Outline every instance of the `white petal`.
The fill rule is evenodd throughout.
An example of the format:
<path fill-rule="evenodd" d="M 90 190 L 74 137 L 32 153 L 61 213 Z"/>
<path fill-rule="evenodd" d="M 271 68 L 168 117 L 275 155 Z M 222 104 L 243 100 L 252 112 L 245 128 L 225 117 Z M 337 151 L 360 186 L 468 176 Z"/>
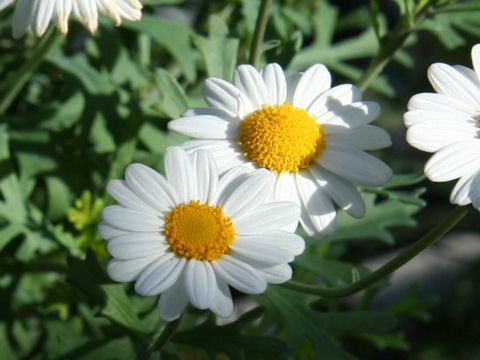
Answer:
<path fill-rule="evenodd" d="M 366 207 L 362 197 L 355 186 L 351 182 L 344 179 L 315 164 L 309 168 L 313 176 L 318 183 L 330 196 L 335 203 L 342 209 L 347 212 L 352 216 L 356 218 L 360 218 L 364 216 L 366 211 Z"/>
<path fill-rule="evenodd" d="M 145 212 L 142 212 L 126 208 L 116 205 L 106 207 L 102 210 L 101 215 L 102 219 L 108 224 L 122 230 L 131 231 L 161 231 L 163 228 L 164 220 L 158 216 L 153 215 Z"/>
<path fill-rule="evenodd" d="M 377 103 L 369 101 L 365 101 L 363 102 L 359 102 L 338 107 L 334 110 L 327 113 L 317 119 L 317 123 L 323 125 L 323 131 L 327 134 L 331 134 L 347 130 L 361 127 L 376 119 L 380 114 L 380 107 Z"/>
<path fill-rule="evenodd" d="M 12 34 L 15 39 L 20 38 L 31 25 L 32 21 L 34 8 L 32 5 L 31 0 L 18 0 L 14 12 L 12 30 Z"/>
<path fill-rule="evenodd" d="M 138 196 L 131 190 L 126 181 L 114 179 L 108 183 L 107 188 L 107 192 L 116 200 L 125 207 L 130 208 L 134 210 L 147 212 L 153 214 L 158 214 L 158 211 L 154 209 L 148 205 Z"/>
<path fill-rule="evenodd" d="M 463 116 L 470 116 L 476 113 L 477 110 L 475 105 L 466 102 L 465 99 L 457 99 L 447 95 L 434 93 L 421 93 L 415 95 L 409 100 L 408 107 L 409 111 L 418 110 L 424 112 L 429 111 L 443 114 L 454 113 Z M 412 118 L 405 118 L 406 125 L 408 126 L 416 121 L 421 121 Z"/>
<path fill-rule="evenodd" d="M 465 102 L 475 104 L 477 108 L 480 106 L 480 89 L 466 77 L 452 66 L 441 63 L 434 63 L 429 68 L 427 74 L 430 81 L 435 90 L 439 93 L 447 95 Z"/>
<path fill-rule="evenodd" d="M 182 203 L 187 203 L 192 200 L 196 200 L 195 181 L 196 181 L 192 166 L 191 160 L 187 153 L 182 149 L 178 147 L 168 147 L 165 153 L 164 162 L 166 175 L 169 182 L 173 187 L 175 189 L 178 196 L 178 201 Z"/>
<path fill-rule="evenodd" d="M 234 242 L 231 246 L 232 251 L 231 255 L 245 261 L 253 260 L 265 264 L 270 264 L 287 263 L 293 261 L 295 255 L 302 253 L 305 245 L 303 240 L 300 236 L 287 232 L 277 231 L 271 233 L 247 236 L 237 236 Z"/>
<path fill-rule="evenodd" d="M 52 18 L 53 13 L 55 4 L 55 1 L 49 0 L 42 0 L 38 2 L 37 1 L 36 12 L 33 18 L 32 29 L 36 36 L 42 36 L 49 24 Z"/>
<path fill-rule="evenodd" d="M 224 203 L 222 204 L 223 210 L 227 216 L 234 217 L 238 214 L 239 216 L 245 212 L 247 212 L 255 208 L 269 198 L 273 190 L 274 179 L 272 174 L 267 170 L 263 169 L 259 169 L 250 174 L 245 181 L 244 181 L 236 188 L 232 192 L 226 199 Z"/>
<path fill-rule="evenodd" d="M 471 52 L 473 67 L 475 71 L 477 78 L 480 79 L 480 44 L 476 44 L 478 45 L 473 46 Z"/>
<path fill-rule="evenodd" d="M 250 171 L 247 167 L 243 166 L 237 166 L 232 168 L 223 174 L 220 178 L 217 186 L 217 190 L 215 195 L 212 200 L 212 204 L 224 204 L 226 200 L 230 197 L 231 193 L 243 183 L 247 178 Z"/>
<path fill-rule="evenodd" d="M 169 245 L 161 234 L 157 232 L 134 232 L 120 235 L 113 238 L 106 244 L 111 255 L 116 258 L 126 260 L 144 257 L 154 254 L 160 256 L 169 249 Z"/>
<path fill-rule="evenodd" d="M 120 282 L 127 282 L 134 281 L 141 272 L 150 264 L 158 258 L 157 254 L 146 257 L 129 260 L 122 260 L 114 259 L 110 261 L 107 268 L 107 272 L 110 277 L 114 280 Z"/>
<path fill-rule="evenodd" d="M 314 101 L 308 109 L 309 114 L 317 117 L 329 111 L 333 111 L 338 108 L 351 103 L 361 101 L 361 93 L 358 88 L 353 85 L 349 84 L 343 84 L 330 89 L 325 92 Z"/>
<path fill-rule="evenodd" d="M 196 179 L 197 193 L 199 198 L 202 203 L 210 203 L 213 199 L 216 193 L 218 182 L 218 173 L 216 164 L 214 159 L 210 152 L 204 150 L 200 150 L 194 153 L 193 164 Z"/>
<path fill-rule="evenodd" d="M 147 296 L 160 294 L 169 288 L 176 282 L 184 269 L 186 262 L 185 258 L 176 257 L 173 253 L 169 252 L 160 257 L 149 265 L 138 277 L 135 283 L 135 291 L 141 295 Z"/>
<path fill-rule="evenodd" d="M 192 304 L 200 309 L 206 309 L 213 305 L 215 301 L 215 296 L 217 293 L 217 282 L 214 270 L 209 261 L 201 261 L 193 259 L 190 259 L 187 263 L 185 270 L 185 276 L 184 280 L 185 284 L 185 290 Z"/>
<path fill-rule="evenodd" d="M 262 105 L 266 104 L 268 99 L 267 96 L 267 89 L 263 80 L 259 73 L 253 66 L 249 65 L 239 65 L 236 70 L 234 74 L 234 84 L 244 95 L 249 101 L 252 106 L 253 111 L 261 109 Z"/>
<path fill-rule="evenodd" d="M 302 172 L 296 175 L 296 181 L 297 189 L 302 201 L 302 210 L 300 220 L 302 226 L 309 236 L 313 236 L 319 239 L 331 233 L 335 230 L 336 222 L 336 211 L 327 193 L 322 189 L 321 189 L 308 172 Z"/>
<path fill-rule="evenodd" d="M 316 98 L 330 88 L 331 84 L 331 77 L 327 68 L 322 64 L 315 64 L 308 68 L 302 75 L 296 86 L 293 97 L 293 101 L 292 105 L 300 108 L 309 109 Z"/>
<path fill-rule="evenodd" d="M 231 295 L 230 290 L 226 282 L 220 279 L 217 279 L 217 283 L 216 294 L 214 299 L 214 303 L 209 307 L 213 312 L 222 317 L 227 317 L 231 315 L 233 311 L 233 303 Z"/>
<path fill-rule="evenodd" d="M 157 210 L 157 212 L 163 213 L 170 210 L 175 207 L 178 201 L 175 189 L 170 185 L 162 175 L 147 166 L 137 163 L 135 163 L 128 166 L 125 172 L 125 177 L 129 187 L 151 207 Z"/>
<path fill-rule="evenodd" d="M 475 125 L 465 121 L 457 120 L 452 114 L 451 119 L 437 119 L 434 121 L 424 121 L 414 124 L 408 129 L 406 138 L 408 143 L 412 146 L 424 151 L 431 152 L 435 152 L 452 143 L 466 141 L 477 137 L 477 129 Z"/>
<path fill-rule="evenodd" d="M 375 150 L 385 148 L 391 146 L 391 139 L 389 134 L 384 129 L 371 125 L 366 125 L 361 127 L 338 133 L 326 136 L 325 141 L 329 144 L 333 143 L 346 144 L 362 150 Z"/>
<path fill-rule="evenodd" d="M 53 20 L 58 28 L 62 35 L 66 35 L 68 31 L 68 21 L 70 14 L 72 10 L 72 0 L 66 0 L 62 1 L 55 1 L 55 9 L 54 13 Z"/>
<path fill-rule="evenodd" d="M 300 208 L 296 203 L 290 202 L 273 202 L 260 205 L 254 209 L 237 217 L 237 216 L 232 217 L 234 227 L 237 234 L 244 235 L 251 235 L 267 233 L 272 231 L 279 230 L 295 221 L 298 221 L 300 214 Z"/>
<path fill-rule="evenodd" d="M 72 9 L 75 16 L 91 33 L 95 33 L 97 29 L 98 25 L 98 10 L 94 0 L 84 0 L 82 1 L 74 1 L 72 4 Z"/>
<path fill-rule="evenodd" d="M 475 139 L 473 140 L 465 141 L 452 144 L 443 148 L 433 155 L 428 161 L 425 166 L 425 173 L 430 180 L 435 181 L 449 181 L 455 179 L 472 172 L 480 168 L 480 140 Z"/>
<path fill-rule="evenodd" d="M 265 291 L 267 284 L 264 278 L 262 278 L 254 268 L 249 265 L 234 258 L 228 255 L 225 255 L 211 263 L 217 275 L 221 278 L 228 284 L 238 290 L 248 294 L 258 294 Z"/>
<path fill-rule="evenodd" d="M 266 65 L 262 72 L 262 76 L 265 83 L 266 88 L 267 92 L 266 104 L 273 105 L 283 104 L 286 100 L 287 86 L 285 75 L 280 65 L 274 63 Z"/>
<path fill-rule="evenodd" d="M 472 174 L 468 174 L 461 177 L 456 184 L 451 193 L 450 198 L 450 202 L 455 204 L 462 205 L 466 205 L 470 203 L 480 196 L 480 171 L 476 169 Z"/>
<path fill-rule="evenodd" d="M 286 264 L 278 264 L 270 266 L 262 267 L 255 268 L 267 282 L 273 284 L 280 284 L 285 282 L 291 279 L 292 275 L 292 269 L 290 265 Z"/>
<path fill-rule="evenodd" d="M 203 89 L 203 94 L 208 105 L 212 107 L 217 108 L 226 112 L 231 116 L 236 117 L 238 112 L 238 105 L 239 101 L 243 96 L 240 91 L 240 90 L 230 83 L 224 80 L 217 78 L 209 78 L 204 82 Z"/>
<path fill-rule="evenodd" d="M 181 134 L 192 137 L 202 139 L 223 139 L 235 137 L 238 132 L 236 124 L 227 121 L 218 117 L 210 115 L 199 115 L 197 116 L 181 117 L 171 121 L 168 124 L 168 128 Z"/>
<path fill-rule="evenodd" d="M 297 191 L 295 182 L 295 178 L 294 174 L 285 172 L 278 175 L 276 179 L 273 197 L 273 201 L 290 201 L 295 203 L 300 207 L 300 200 Z M 291 232 L 294 232 L 298 225 L 298 221 L 296 220 L 290 224 L 281 229 Z"/>
<path fill-rule="evenodd" d="M 108 240 L 116 236 L 117 236 L 128 233 L 126 231 L 118 229 L 102 222 L 102 223 L 99 224 L 99 226 L 98 230 L 101 237 L 107 240 Z"/>
<path fill-rule="evenodd" d="M 353 182 L 368 186 L 379 186 L 383 185 L 389 181 L 392 175 L 392 170 L 384 162 L 369 154 L 351 147 L 335 144 L 328 144 L 325 150 L 318 156 L 317 161 L 321 166 L 332 172 Z"/>
<path fill-rule="evenodd" d="M 176 319 L 180 316 L 187 306 L 189 301 L 186 293 L 184 287 L 183 274 L 181 274 L 177 280 L 177 282 L 164 292 L 161 296 L 158 305 L 158 309 L 160 316 L 164 319 L 168 321 L 172 321 Z"/>
<path fill-rule="evenodd" d="M 0 0 L 0 11 L 2 10 L 15 1 L 16 0 Z"/>

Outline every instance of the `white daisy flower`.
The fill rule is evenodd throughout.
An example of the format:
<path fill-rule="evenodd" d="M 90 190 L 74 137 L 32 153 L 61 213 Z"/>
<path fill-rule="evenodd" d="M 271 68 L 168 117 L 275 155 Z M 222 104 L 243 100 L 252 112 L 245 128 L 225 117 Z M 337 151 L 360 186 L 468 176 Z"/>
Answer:
<path fill-rule="evenodd" d="M 108 250 L 114 258 L 109 264 L 108 273 L 112 279 L 122 282 L 135 281 L 135 291 L 142 295 L 161 295 L 158 305 L 160 316 L 167 320 L 178 318 L 189 302 L 200 309 L 209 309 L 222 317 L 232 314 L 233 306 L 229 286 L 248 294 L 258 294 L 265 290 L 268 283 L 283 283 L 291 278 L 292 271 L 288 263 L 304 250 L 304 241 L 300 236 L 281 229 L 293 221 L 297 222 L 301 210 L 292 202 L 266 202 L 273 190 L 273 177 L 264 169 L 246 175 L 247 169 L 236 167 L 219 178 L 214 158 L 206 151 L 197 151 L 190 155 L 178 147 L 170 147 L 165 154 L 165 164 L 166 178 L 150 168 L 140 164 L 132 164 L 126 169 L 125 180 L 112 180 L 106 189 L 121 204 L 107 207 L 102 212 L 103 223 L 99 227 L 101 236 L 108 240 Z"/>
<path fill-rule="evenodd" d="M 92 34 L 97 30 L 99 13 L 103 13 L 113 19 L 117 26 L 121 24 L 122 18 L 133 21 L 140 20 L 142 4 L 139 0 L 18 0 L 14 11 L 13 26 L 12 32 L 14 38 L 20 38 L 29 28 L 37 36 L 42 36 L 47 28 L 50 22 L 53 21 L 60 32 L 64 35 L 68 32 L 68 20 L 71 14 L 87 28 Z M 0 11 L 15 1 L 16 0 L 0 0 Z"/>
<path fill-rule="evenodd" d="M 331 88 L 331 77 L 326 67 L 320 64 L 312 66 L 304 72 L 287 79 L 279 64 L 268 64 L 261 72 L 249 65 L 240 65 L 235 71 L 233 84 L 218 78 L 208 78 L 204 85 L 204 96 L 209 107 L 189 109 L 180 118 L 169 122 L 169 128 L 182 134 L 196 138 L 183 144 L 183 148 L 190 151 L 202 148 L 211 150 L 222 173 L 235 165 L 247 165 L 251 168 L 266 168 L 275 175 L 275 187 L 272 199 L 294 201 L 302 207 L 301 224 L 308 234 L 320 238 L 333 232 L 335 228 L 336 214 L 334 203 L 354 217 L 361 218 L 366 213 L 365 204 L 354 183 L 370 186 L 380 186 L 389 181 L 392 171 L 386 164 L 364 151 L 384 148 L 391 144 L 390 137 L 384 130 L 368 124 L 380 115 L 380 107 L 375 102 L 361 101 L 360 91 L 353 85 L 342 85 Z"/>
<path fill-rule="evenodd" d="M 480 59 L 480 44 L 472 47 L 472 57 L 474 70 L 460 65 L 453 66 L 442 63 L 435 63 L 428 68 L 428 79 L 437 93 L 422 93 L 414 96 L 409 100 L 408 111 L 404 116 L 405 124 L 408 128 L 407 139 L 410 145 L 424 151 L 435 153 L 425 165 L 425 173 L 431 181 L 441 182 L 459 179 L 452 191 L 450 197 L 450 202 L 454 204 L 465 205 L 472 203 L 476 209 L 480 211 Z"/>

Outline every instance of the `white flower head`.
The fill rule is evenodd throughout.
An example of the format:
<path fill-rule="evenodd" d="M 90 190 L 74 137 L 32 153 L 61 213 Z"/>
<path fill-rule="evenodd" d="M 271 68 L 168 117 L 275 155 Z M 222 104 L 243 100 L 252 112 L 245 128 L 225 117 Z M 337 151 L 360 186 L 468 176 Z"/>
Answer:
<path fill-rule="evenodd" d="M 413 96 L 408 103 L 408 111 L 404 115 L 405 124 L 408 128 L 407 133 L 407 141 L 414 147 L 424 151 L 434 153 L 425 166 L 425 173 L 431 181 L 442 182 L 459 179 L 452 191 L 450 197 L 450 202 L 454 204 L 465 205 L 472 203 L 476 209 L 480 211 L 480 128 L 479 124 L 480 114 L 480 44 L 472 47 L 473 70 L 464 66 L 457 65 L 453 66 L 442 63 L 436 63 L 431 65 L 428 70 L 428 78 L 436 93 L 423 93 Z"/>
<path fill-rule="evenodd" d="M 108 240 L 108 250 L 114 258 L 109 264 L 108 273 L 112 279 L 122 282 L 135 281 L 135 291 L 142 295 L 161 295 L 158 305 L 160 316 L 167 320 L 178 318 L 189 302 L 200 309 L 209 309 L 221 316 L 231 315 L 233 307 L 229 286 L 249 294 L 257 294 L 264 291 L 268 283 L 283 283 L 291 278 L 292 271 L 288 263 L 304 250 L 304 241 L 299 235 L 281 229 L 293 222 L 298 223 L 300 208 L 293 202 L 268 202 L 273 186 L 274 179 L 269 172 L 262 170 L 247 174 L 241 167 L 234 168 L 219 178 L 217 168 L 213 158 L 207 151 L 198 151 L 189 155 L 179 147 L 170 147 L 164 155 L 166 178 L 150 168 L 140 164 L 132 164 L 126 169 L 125 180 L 112 180 L 106 189 L 121 204 L 106 207 L 102 213 L 103 222 L 99 228 L 101 236 Z"/>
<path fill-rule="evenodd" d="M 392 174 L 391 169 L 375 157 L 364 151 L 385 148 L 391 144 L 389 135 L 381 128 L 368 124 L 380 115 L 380 108 L 375 102 L 361 101 L 361 94 L 355 86 L 347 84 L 331 88 L 331 77 L 326 67 L 320 64 L 314 65 L 305 71 L 287 79 L 279 64 L 269 64 L 259 72 L 251 65 L 240 65 L 235 71 L 233 84 L 218 78 L 207 78 L 204 87 L 204 97 L 209 107 L 189 109 L 179 118 L 169 122 L 169 128 L 182 134 L 196 138 L 183 144 L 184 149 L 191 151 L 202 148 L 211 150 L 222 173 L 235 165 L 247 165 L 250 169 L 267 168 L 275 177 L 273 200 L 291 200 L 301 206 L 301 224 L 309 235 L 320 238 L 335 231 L 336 213 L 335 204 L 356 218 L 364 217 L 365 204 L 354 183 L 370 186 L 379 186 L 387 183 Z"/>
<path fill-rule="evenodd" d="M 71 14 L 87 28 L 92 34 L 97 30 L 99 13 L 103 13 L 113 19 L 117 26 L 121 24 L 122 18 L 133 21 L 140 20 L 142 5 L 139 0 L 17 0 L 14 14 L 12 31 L 14 38 L 20 38 L 29 28 L 37 36 L 42 36 L 47 28 L 50 22 L 54 22 L 59 31 L 64 35 L 68 32 L 68 20 Z M 10 4 L 16 0 L 0 0 L 0 11 Z"/>

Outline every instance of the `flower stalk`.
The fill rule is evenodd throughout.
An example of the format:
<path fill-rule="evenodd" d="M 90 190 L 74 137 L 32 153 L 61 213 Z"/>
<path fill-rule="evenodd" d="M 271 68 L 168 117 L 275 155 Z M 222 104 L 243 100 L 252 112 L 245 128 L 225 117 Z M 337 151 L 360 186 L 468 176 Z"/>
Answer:
<path fill-rule="evenodd" d="M 149 348 L 149 353 L 160 351 L 173 336 L 177 330 L 181 321 L 182 317 L 181 316 L 175 320 L 168 323 L 167 324 L 158 337 L 157 337 Z"/>
<path fill-rule="evenodd" d="M 263 41 L 266 27 L 268 20 L 270 12 L 270 8 L 272 4 L 273 0 L 262 0 L 260 6 L 255 28 L 253 38 L 251 45 L 250 52 L 249 63 L 257 68 L 262 50 Z"/>
<path fill-rule="evenodd" d="M 0 86 L 0 115 L 4 114 L 24 86 L 49 53 L 51 49 L 55 47 L 55 46 L 61 38 L 53 29 L 50 29 L 49 33 L 40 41 L 36 43 L 29 59 L 13 74 L 4 82 Z"/>
<path fill-rule="evenodd" d="M 413 258 L 426 248 L 445 235 L 449 231 L 467 214 L 468 210 L 466 207 L 456 207 L 447 217 L 445 220 L 440 223 L 403 252 L 375 271 L 362 279 L 349 285 L 345 286 L 330 288 L 322 286 L 311 285 L 293 281 L 286 282 L 283 286 L 298 291 L 326 297 L 345 297 L 356 293 L 365 289 L 389 275 Z"/>

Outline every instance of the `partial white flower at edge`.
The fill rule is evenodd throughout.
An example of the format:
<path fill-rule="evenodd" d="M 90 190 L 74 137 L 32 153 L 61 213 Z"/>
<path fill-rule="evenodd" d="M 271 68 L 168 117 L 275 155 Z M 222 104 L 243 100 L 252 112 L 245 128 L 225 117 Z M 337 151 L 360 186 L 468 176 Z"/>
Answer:
<path fill-rule="evenodd" d="M 112 180 L 106 189 L 121 204 L 106 207 L 102 213 L 103 222 L 99 227 L 100 235 L 108 241 L 108 249 L 113 258 L 108 267 L 108 273 L 112 279 L 121 282 L 135 281 L 135 291 L 142 295 L 161 295 L 158 305 L 160 316 L 169 321 L 178 318 L 189 303 L 200 309 L 208 309 L 225 318 L 232 313 L 233 305 L 229 286 L 248 294 L 258 294 L 264 292 L 268 283 L 280 284 L 291 278 L 292 270 L 288 263 L 303 252 L 305 245 L 302 237 L 282 229 L 298 222 L 300 210 L 296 204 L 291 202 L 267 202 L 273 189 L 274 178 L 268 171 L 260 170 L 247 174 L 246 168 L 236 167 L 219 178 L 217 168 L 213 158 L 208 151 L 198 151 L 189 155 L 180 147 L 172 147 L 167 149 L 164 159 L 166 178 L 150 168 L 140 164 L 132 164 L 126 169 L 125 180 Z"/>
<path fill-rule="evenodd" d="M 103 13 L 114 20 L 117 26 L 121 24 L 122 18 L 133 21 L 140 20 L 142 5 L 139 0 L 17 0 L 13 20 L 12 34 L 14 38 L 20 38 L 28 29 L 32 30 L 35 35 L 39 37 L 43 35 L 50 22 L 54 22 L 59 31 L 64 35 L 68 32 L 68 21 L 71 14 L 80 22 L 93 34 L 97 29 L 99 13 Z M 16 0 L 0 0 L 0 11 L 15 1 Z"/>
<path fill-rule="evenodd" d="M 300 222 L 310 236 L 321 238 L 334 232 L 336 225 L 336 205 L 355 218 L 362 218 L 366 211 L 365 204 L 355 185 L 380 186 L 388 182 L 392 175 L 392 170 L 383 162 L 365 151 L 390 147 L 391 141 L 387 132 L 380 128 L 369 124 L 379 116 L 380 108 L 376 102 L 361 101 L 361 93 L 354 85 L 346 84 L 331 88 L 331 76 L 326 67 L 320 64 L 313 65 L 303 73 L 297 74 L 287 79 L 279 64 L 269 64 L 260 71 L 249 65 L 241 65 L 236 69 L 232 83 L 218 78 L 210 78 L 206 80 L 203 91 L 208 107 L 188 109 L 181 117 L 169 122 L 168 127 L 172 130 L 197 139 L 185 142 L 182 147 L 188 151 L 207 148 L 214 155 L 221 173 L 236 165 L 245 165 L 251 169 L 262 168 L 268 169 L 275 177 L 273 200 L 288 200 L 299 204 L 302 210 Z"/>
<path fill-rule="evenodd" d="M 480 211 L 480 128 L 479 124 L 480 112 L 480 44 L 472 47 L 473 70 L 464 66 L 458 65 L 453 66 L 442 63 L 435 63 L 428 68 L 428 78 L 436 93 L 423 93 L 413 96 L 408 103 L 408 110 L 403 117 L 407 128 L 407 141 L 414 147 L 424 151 L 434 153 L 425 166 L 425 173 L 431 181 L 442 182 L 459 179 L 452 191 L 450 197 L 450 202 L 454 204 L 465 205 L 472 203 L 476 209 Z"/>

